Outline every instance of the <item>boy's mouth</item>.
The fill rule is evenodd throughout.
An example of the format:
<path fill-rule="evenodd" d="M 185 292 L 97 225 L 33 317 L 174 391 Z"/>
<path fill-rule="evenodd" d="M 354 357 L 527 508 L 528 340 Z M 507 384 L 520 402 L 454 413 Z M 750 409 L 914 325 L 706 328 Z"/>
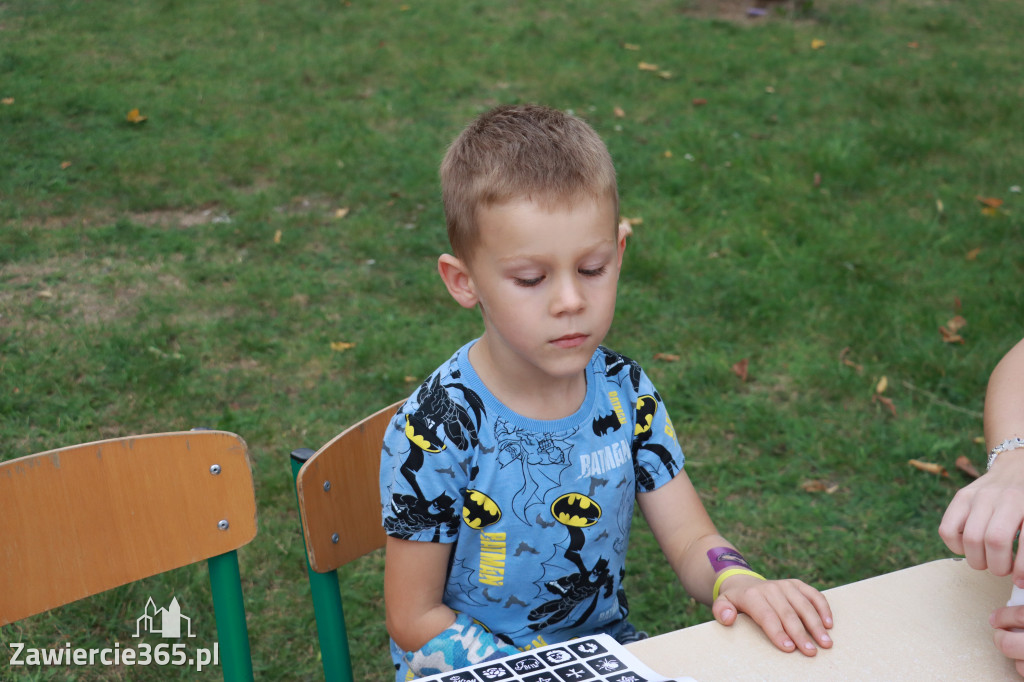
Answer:
<path fill-rule="evenodd" d="M 573 348 L 583 344 L 587 338 L 587 334 L 578 333 L 573 334 L 568 334 L 553 340 L 551 343 L 559 348 Z"/>

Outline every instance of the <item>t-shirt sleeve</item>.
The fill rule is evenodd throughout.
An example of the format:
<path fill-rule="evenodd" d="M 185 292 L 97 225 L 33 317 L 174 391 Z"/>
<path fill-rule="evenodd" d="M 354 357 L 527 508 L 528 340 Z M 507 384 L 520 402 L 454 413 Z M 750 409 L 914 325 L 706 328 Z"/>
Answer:
<path fill-rule="evenodd" d="M 446 420 L 446 415 L 438 415 L 429 402 L 418 401 L 414 395 L 397 413 L 388 428 L 383 442 L 381 458 L 380 487 L 383 526 L 389 536 L 410 540 L 449 543 L 457 538 L 462 512 L 463 493 L 466 487 L 467 448 L 459 448 L 466 440 L 459 437 L 463 425 L 456 419 L 454 424 Z M 458 412 L 452 412 L 449 418 L 453 418 Z"/>
<path fill-rule="evenodd" d="M 646 374 L 641 371 L 638 393 L 635 406 L 635 426 L 632 444 L 632 452 L 638 492 L 648 492 L 656 489 L 669 482 L 683 469 L 685 458 L 676 436 L 673 425 L 666 408 L 659 394 Z"/>

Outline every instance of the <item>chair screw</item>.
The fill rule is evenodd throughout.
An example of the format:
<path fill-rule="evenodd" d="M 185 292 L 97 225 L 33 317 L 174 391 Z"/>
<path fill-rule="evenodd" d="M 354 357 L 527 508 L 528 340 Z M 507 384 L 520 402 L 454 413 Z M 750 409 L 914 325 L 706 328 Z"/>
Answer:
<path fill-rule="evenodd" d="M 218 522 L 217 527 L 221 530 L 223 531 L 228 529 L 229 528 L 229 524 L 228 520 L 224 519 L 223 519 Z"/>
<path fill-rule="evenodd" d="M 330 490 L 331 486 L 331 482 L 329 480 L 325 480 L 323 484 L 323 489 L 325 492 Z"/>
<path fill-rule="evenodd" d="M 338 543 L 340 538 L 338 533 L 334 533 L 331 537 L 331 541 L 334 545 Z"/>
<path fill-rule="evenodd" d="M 221 466 L 218 464 L 213 464 L 210 468 L 210 473 L 213 475 L 217 475 L 221 473 Z"/>

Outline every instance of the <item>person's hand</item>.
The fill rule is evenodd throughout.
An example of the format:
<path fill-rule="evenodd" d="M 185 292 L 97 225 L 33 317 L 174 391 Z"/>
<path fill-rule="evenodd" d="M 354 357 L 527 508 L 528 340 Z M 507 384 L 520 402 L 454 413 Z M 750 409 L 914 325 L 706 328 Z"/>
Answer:
<path fill-rule="evenodd" d="M 987 570 L 999 577 L 1013 573 L 1015 584 L 1024 588 L 1024 552 L 1019 552 L 1014 562 L 1013 543 L 1024 522 L 1024 449 L 1001 453 L 990 471 L 956 493 L 945 513 L 939 528 L 939 534 L 949 549 L 964 556 L 972 569 Z"/>
<path fill-rule="evenodd" d="M 719 596 L 712 605 L 712 612 L 716 620 L 727 627 L 734 623 L 739 612 L 745 613 L 757 623 L 777 648 L 786 652 L 797 650 L 807 656 L 815 656 L 819 647 L 830 648 L 833 643 L 826 630 L 833 626 L 832 614 L 826 599 L 819 591 L 799 580 L 777 580 L 765 581 L 751 576 L 737 575 L 724 580 Z"/>
<path fill-rule="evenodd" d="M 996 609 L 990 617 L 990 623 L 995 630 L 993 638 L 997 649 L 1006 657 L 1015 660 L 1016 669 L 1019 674 L 1024 675 L 1024 631 L 1016 632 L 1011 630 L 1024 628 L 1024 606 L 1013 606 Z"/>

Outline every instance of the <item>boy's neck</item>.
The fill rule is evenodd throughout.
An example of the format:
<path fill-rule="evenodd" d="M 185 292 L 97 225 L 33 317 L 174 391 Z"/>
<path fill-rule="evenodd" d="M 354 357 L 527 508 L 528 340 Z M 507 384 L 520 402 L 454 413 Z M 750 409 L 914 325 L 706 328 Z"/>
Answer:
<path fill-rule="evenodd" d="M 587 390 L 586 372 L 582 371 L 577 375 L 563 379 L 546 378 L 538 381 L 536 377 L 528 377 L 501 370 L 491 357 L 485 344 L 479 341 L 470 348 L 468 357 L 478 377 L 495 398 L 508 408 L 521 416 L 538 420 L 558 420 L 574 414 L 585 401 Z"/>

